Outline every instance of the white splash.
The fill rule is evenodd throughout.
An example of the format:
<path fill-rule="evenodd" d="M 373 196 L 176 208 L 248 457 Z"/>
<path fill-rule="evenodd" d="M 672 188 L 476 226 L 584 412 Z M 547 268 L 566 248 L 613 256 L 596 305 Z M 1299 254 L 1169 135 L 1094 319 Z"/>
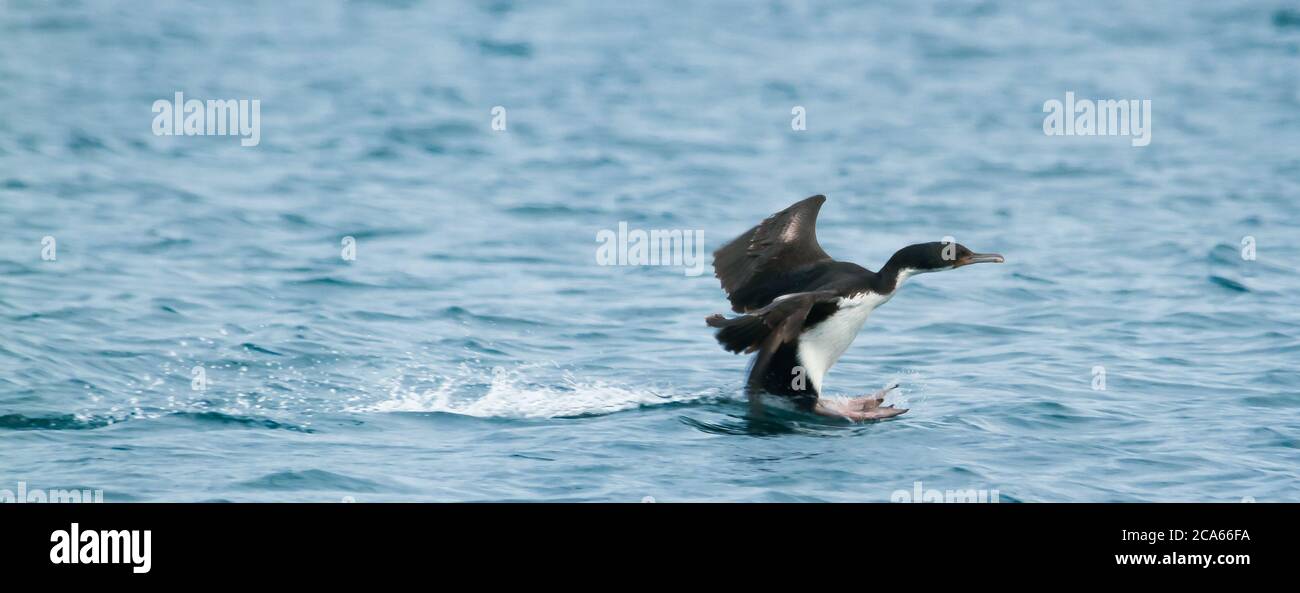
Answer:
<path fill-rule="evenodd" d="M 703 395 L 678 397 L 661 394 L 649 389 L 631 389 L 600 381 L 582 382 L 568 372 L 564 372 L 558 386 L 526 380 L 523 374 L 541 365 L 529 365 L 510 371 L 494 368 L 485 394 L 471 395 L 483 390 L 484 374 L 462 366 L 457 376 L 419 379 L 425 386 L 410 387 L 401 376 L 390 381 L 387 399 L 355 407 L 353 412 L 438 412 L 485 418 L 548 418 L 606 414 L 645 406 L 698 399 Z M 428 388 L 430 381 L 437 384 Z M 556 383 L 554 377 L 547 383 Z"/>

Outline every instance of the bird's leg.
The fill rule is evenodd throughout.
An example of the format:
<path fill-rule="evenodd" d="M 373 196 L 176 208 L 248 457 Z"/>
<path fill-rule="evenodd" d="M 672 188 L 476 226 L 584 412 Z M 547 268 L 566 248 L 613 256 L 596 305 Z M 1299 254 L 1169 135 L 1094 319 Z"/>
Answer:
<path fill-rule="evenodd" d="M 896 383 L 892 383 L 883 389 L 871 395 L 851 399 L 819 398 L 814 408 L 815 413 L 826 416 L 845 418 L 854 421 L 877 420 L 889 418 L 906 413 L 908 409 L 895 408 L 891 406 L 882 406 L 884 398 L 889 392 L 900 386 Z"/>

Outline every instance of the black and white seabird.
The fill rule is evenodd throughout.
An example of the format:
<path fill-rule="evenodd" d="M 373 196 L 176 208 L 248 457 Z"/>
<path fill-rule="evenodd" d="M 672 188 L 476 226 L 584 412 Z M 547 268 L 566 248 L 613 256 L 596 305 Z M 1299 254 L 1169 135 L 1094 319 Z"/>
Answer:
<path fill-rule="evenodd" d="M 708 325 L 718 329 L 716 337 L 726 350 L 736 353 L 756 353 L 745 390 L 756 409 L 764 393 L 791 399 L 802 410 L 858 421 L 890 418 L 908 410 L 880 405 L 894 385 L 868 396 L 849 399 L 821 398 L 824 376 L 850 345 L 871 312 L 891 298 L 906 279 L 916 274 L 949 270 L 976 263 L 1005 261 L 1001 255 L 976 253 L 957 243 L 935 242 L 910 245 L 897 251 L 877 273 L 855 264 L 833 260 L 817 243 L 815 223 L 825 197 L 816 194 L 775 214 L 713 253 L 715 272 L 738 317 L 730 318 L 715 314 L 706 319 Z"/>

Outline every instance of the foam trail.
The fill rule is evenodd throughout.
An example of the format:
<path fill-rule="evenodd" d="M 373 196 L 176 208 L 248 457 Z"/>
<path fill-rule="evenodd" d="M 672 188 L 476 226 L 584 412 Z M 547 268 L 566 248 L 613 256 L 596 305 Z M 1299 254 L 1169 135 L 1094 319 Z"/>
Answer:
<path fill-rule="evenodd" d="M 355 408 L 359 412 L 438 412 L 485 418 L 525 418 L 529 419 L 600 415 L 646 406 L 700 399 L 703 395 L 674 396 L 660 394 L 648 389 L 631 389 L 599 381 L 587 382 L 579 381 L 570 373 L 565 373 L 558 387 L 525 380 L 520 374 L 529 367 L 521 367 L 513 372 L 507 372 L 499 367 L 494 370 L 486 392 L 476 397 L 471 392 L 482 389 L 482 380 L 471 376 L 472 371 L 463 367 L 460 377 L 442 377 L 433 388 L 412 388 L 404 384 L 402 376 L 394 380 L 386 399 Z"/>

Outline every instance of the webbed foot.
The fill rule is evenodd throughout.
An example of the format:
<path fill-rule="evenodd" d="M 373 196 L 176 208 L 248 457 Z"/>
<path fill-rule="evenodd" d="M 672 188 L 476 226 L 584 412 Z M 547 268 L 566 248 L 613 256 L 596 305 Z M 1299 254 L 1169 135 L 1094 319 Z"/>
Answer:
<path fill-rule="evenodd" d="M 903 414 L 909 409 L 882 405 L 886 395 L 900 386 L 895 381 L 872 395 L 849 399 L 825 398 L 820 398 L 813 411 L 824 416 L 840 417 L 854 421 L 882 420 Z"/>
<path fill-rule="evenodd" d="M 888 394 L 900 386 L 897 382 L 892 382 L 881 390 L 876 392 L 872 395 L 855 398 L 849 400 L 850 408 L 864 412 L 879 408 Z"/>

